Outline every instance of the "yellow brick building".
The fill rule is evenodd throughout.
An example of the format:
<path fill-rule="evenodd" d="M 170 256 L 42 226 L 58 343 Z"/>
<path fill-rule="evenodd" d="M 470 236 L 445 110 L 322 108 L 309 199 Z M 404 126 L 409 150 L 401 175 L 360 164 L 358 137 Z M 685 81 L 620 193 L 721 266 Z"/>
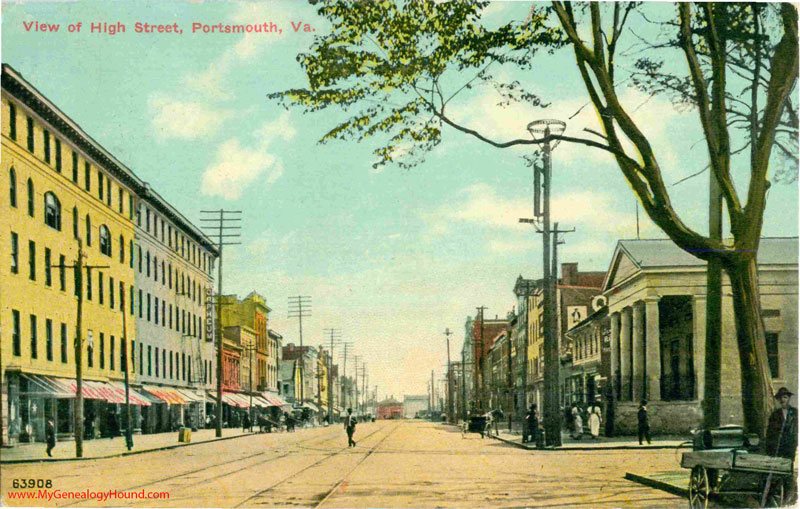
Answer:
<path fill-rule="evenodd" d="M 2 443 L 43 439 L 45 418 L 54 417 L 59 435 L 73 434 L 74 389 L 75 367 L 74 345 L 77 318 L 74 270 L 58 265 L 74 266 L 81 241 L 84 255 L 83 264 L 96 267 L 83 271 L 83 344 L 84 376 L 89 386 L 112 398 L 124 377 L 122 351 L 135 345 L 136 337 L 131 295 L 134 290 L 133 254 L 135 190 L 142 182 L 13 69 L 4 65 L 2 71 L 2 198 L 0 202 L 0 306 L 2 407 Z M 91 407 L 98 392 L 93 390 L 86 402 Z M 135 366 L 131 366 L 131 380 L 135 380 Z M 128 329 L 123 333 L 123 313 Z"/>

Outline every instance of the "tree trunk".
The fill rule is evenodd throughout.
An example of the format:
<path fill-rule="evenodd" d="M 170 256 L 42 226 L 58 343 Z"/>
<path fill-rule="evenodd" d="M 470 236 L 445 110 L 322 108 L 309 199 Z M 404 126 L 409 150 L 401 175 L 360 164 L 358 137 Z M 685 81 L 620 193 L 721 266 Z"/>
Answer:
<path fill-rule="evenodd" d="M 730 277 L 737 334 L 737 338 L 741 370 L 741 388 L 745 432 L 758 434 L 763 441 L 768 418 L 772 408 L 772 387 L 766 347 L 764 326 L 762 320 L 755 252 L 751 256 L 725 264 L 725 270 Z"/>

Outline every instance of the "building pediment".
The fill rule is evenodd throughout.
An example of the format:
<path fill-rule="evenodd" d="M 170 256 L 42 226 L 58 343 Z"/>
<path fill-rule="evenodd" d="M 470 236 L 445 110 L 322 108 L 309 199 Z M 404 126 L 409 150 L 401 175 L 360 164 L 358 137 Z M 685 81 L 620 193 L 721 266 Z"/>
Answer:
<path fill-rule="evenodd" d="M 617 245 L 608 271 L 601 290 L 605 292 L 631 277 L 642 270 L 640 263 L 630 255 L 620 241 Z"/>

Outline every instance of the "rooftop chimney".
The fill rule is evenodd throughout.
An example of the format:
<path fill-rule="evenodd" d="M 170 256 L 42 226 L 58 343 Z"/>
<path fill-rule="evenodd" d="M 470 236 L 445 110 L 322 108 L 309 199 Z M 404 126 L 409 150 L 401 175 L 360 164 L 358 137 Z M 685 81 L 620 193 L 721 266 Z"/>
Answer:
<path fill-rule="evenodd" d="M 562 279 L 562 283 L 569 286 L 576 286 L 578 283 L 578 262 L 572 262 L 570 263 L 562 263 L 561 266 Z"/>

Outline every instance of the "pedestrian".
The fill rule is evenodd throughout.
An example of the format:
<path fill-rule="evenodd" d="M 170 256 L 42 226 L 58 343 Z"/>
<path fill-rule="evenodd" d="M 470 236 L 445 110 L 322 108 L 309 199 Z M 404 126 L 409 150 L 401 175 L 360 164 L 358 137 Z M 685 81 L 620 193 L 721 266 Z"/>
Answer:
<path fill-rule="evenodd" d="M 573 424 L 573 438 L 579 441 L 582 437 L 583 431 L 583 422 L 579 405 L 575 405 L 572 410 Z"/>
<path fill-rule="evenodd" d="M 600 410 L 599 406 L 593 405 L 590 409 L 589 419 L 589 423 L 592 439 L 596 439 L 599 437 L 601 421 Z"/>
<path fill-rule="evenodd" d="M 792 394 L 786 387 L 781 387 L 775 395 L 775 399 L 779 402 L 779 407 L 770 415 L 765 439 L 767 454 L 771 456 L 776 456 L 785 458 L 794 459 L 798 443 L 798 430 L 797 409 L 789 404 Z"/>
<path fill-rule="evenodd" d="M 535 443 L 538 437 L 538 420 L 537 405 L 533 403 L 526 415 L 526 428 L 523 437 L 523 443 L 531 441 Z"/>
<path fill-rule="evenodd" d="M 56 444 L 56 436 L 53 418 L 52 417 L 47 419 L 47 422 L 45 428 L 45 433 L 47 445 L 46 454 L 47 452 L 48 457 L 52 457 L 51 451 L 53 450 Z"/>
<path fill-rule="evenodd" d="M 646 438 L 648 444 L 651 444 L 649 417 L 647 407 L 647 401 L 642 400 L 638 410 L 638 436 L 639 444 L 643 445 L 643 438 Z"/>
<path fill-rule="evenodd" d="M 243 431 L 252 431 L 251 421 L 250 417 L 248 413 L 244 413 L 242 421 Z"/>
<path fill-rule="evenodd" d="M 797 409 L 789 404 L 792 394 L 786 387 L 781 387 L 775 395 L 775 399 L 779 402 L 779 407 L 770 416 L 765 438 L 766 451 L 768 455 L 786 458 L 793 460 L 796 454 L 798 443 L 798 416 Z M 797 489 L 794 477 L 783 480 L 784 499 L 791 502 L 796 501 Z"/>
<path fill-rule="evenodd" d="M 356 426 L 356 418 L 352 414 L 352 408 L 348 408 L 347 412 L 348 412 L 344 422 L 344 426 L 348 437 L 348 447 L 355 447 L 356 443 L 353 439 L 354 434 Z"/>

